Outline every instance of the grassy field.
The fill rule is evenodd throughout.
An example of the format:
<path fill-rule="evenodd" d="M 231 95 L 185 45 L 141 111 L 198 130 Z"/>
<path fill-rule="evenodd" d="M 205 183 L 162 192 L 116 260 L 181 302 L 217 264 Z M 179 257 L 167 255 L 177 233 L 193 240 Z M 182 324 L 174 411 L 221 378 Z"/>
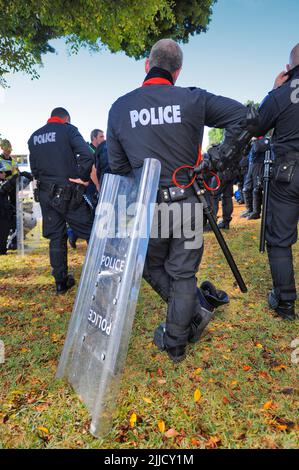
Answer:
<path fill-rule="evenodd" d="M 95 439 L 89 433 L 90 418 L 85 407 L 67 384 L 53 379 L 62 349 L 75 295 L 74 289 L 62 297 L 55 296 L 45 245 L 37 252 L 18 259 L 14 253 L 0 258 L 1 303 L 0 308 L 0 338 L 5 344 L 5 363 L 0 365 L 0 448 L 180 448 L 185 449 L 212 448 L 298 448 L 299 438 L 298 405 L 299 401 L 298 365 L 292 363 L 290 342 L 299 337 L 298 323 L 287 322 L 273 317 L 267 308 L 266 295 L 271 285 L 266 256 L 258 254 L 258 222 L 238 219 L 238 208 L 231 230 L 225 234 L 250 291 L 246 294 L 240 294 L 212 233 L 205 236 L 205 253 L 198 277 L 199 282 L 209 278 L 220 288 L 225 289 L 231 297 L 230 305 L 219 310 L 200 342 L 189 347 L 187 359 L 179 365 L 173 365 L 164 353 L 160 353 L 152 343 L 153 331 L 165 315 L 165 306 L 145 282 L 142 286 L 120 394 L 115 397 L 116 413 L 113 419 L 113 429 L 105 439 Z M 70 250 L 70 264 L 78 281 L 86 247 L 83 241 L 75 252 Z M 298 248 L 293 251 L 298 265 Z"/>

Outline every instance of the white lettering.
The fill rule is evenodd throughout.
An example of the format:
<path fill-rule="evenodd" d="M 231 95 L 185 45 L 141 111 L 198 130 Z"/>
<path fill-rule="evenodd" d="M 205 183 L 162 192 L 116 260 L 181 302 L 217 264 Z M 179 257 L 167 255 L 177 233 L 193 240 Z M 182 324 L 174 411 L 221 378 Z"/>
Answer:
<path fill-rule="evenodd" d="M 33 140 L 34 145 L 39 144 L 43 144 L 49 142 L 56 142 L 56 132 L 49 132 L 51 133 L 47 133 L 38 135 L 34 135 Z"/>
<path fill-rule="evenodd" d="M 151 117 L 150 112 L 146 109 L 142 109 L 139 114 L 139 119 L 140 123 L 144 126 L 150 123 Z"/>
<path fill-rule="evenodd" d="M 173 108 L 173 121 L 174 123 L 178 123 L 181 122 L 181 115 L 180 106 L 178 105 L 174 105 Z"/>
<path fill-rule="evenodd" d="M 130 110 L 130 115 L 132 128 L 135 128 L 136 127 L 136 123 L 138 120 L 138 114 L 137 110 L 132 110 L 131 112 Z"/>
<path fill-rule="evenodd" d="M 173 123 L 172 112 L 171 106 L 166 106 L 164 109 L 164 118 L 165 122 L 170 124 Z"/>
<path fill-rule="evenodd" d="M 291 88 L 294 88 L 294 90 L 291 94 L 291 99 L 292 103 L 297 104 L 299 103 L 299 79 L 293 79 L 291 83 Z"/>
<path fill-rule="evenodd" d="M 151 120 L 151 124 L 153 125 L 157 125 L 159 124 L 159 120 L 155 117 L 155 108 L 150 108 Z"/>
<path fill-rule="evenodd" d="M 142 126 L 151 125 L 160 125 L 166 123 L 170 124 L 177 123 L 181 123 L 181 114 L 180 105 L 168 105 L 163 108 L 161 106 L 157 108 L 152 107 L 149 109 L 144 108 L 139 111 L 135 110 L 131 110 L 130 113 L 131 124 L 132 128 L 136 128 L 136 124 L 139 122 Z"/>

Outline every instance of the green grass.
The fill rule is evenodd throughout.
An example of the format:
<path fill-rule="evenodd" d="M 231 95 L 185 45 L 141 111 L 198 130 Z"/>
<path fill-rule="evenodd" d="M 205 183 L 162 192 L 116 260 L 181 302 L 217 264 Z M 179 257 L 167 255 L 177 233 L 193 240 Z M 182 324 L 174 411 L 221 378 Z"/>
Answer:
<path fill-rule="evenodd" d="M 165 315 L 165 306 L 147 284 L 143 282 L 120 393 L 115 399 L 116 404 L 112 430 L 104 439 L 95 439 L 89 433 L 90 416 L 68 384 L 54 379 L 74 300 L 75 289 L 59 299 L 55 296 L 45 246 L 21 259 L 12 254 L 0 258 L 1 299 L 0 310 L 0 337 L 5 343 L 6 361 L 0 367 L 0 448 L 220 448 L 298 448 L 299 439 L 298 414 L 299 395 L 298 378 L 299 365 L 291 363 L 291 341 L 299 337 L 298 323 L 285 322 L 272 316 L 267 307 L 266 294 L 271 285 L 266 256 L 258 254 L 258 222 L 240 221 L 225 235 L 249 288 L 248 294 L 240 294 L 212 233 L 205 236 L 205 253 L 198 277 L 199 282 L 207 278 L 230 294 L 231 304 L 219 310 L 200 342 L 188 347 L 188 359 L 176 366 L 172 364 L 165 353 L 159 353 L 152 342 L 153 331 Z M 78 281 L 85 252 L 83 241 L 76 252 L 70 251 L 70 263 Z M 130 418 L 134 412 L 138 416 L 135 426 L 131 427 Z M 200 390 L 201 399 L 195 402 L 193 393 Z M 170 428 L 176 431 L 174 437 L 168 437 Z M 294 253 L 298 266 L 298 251 L 295 246 Z"/>

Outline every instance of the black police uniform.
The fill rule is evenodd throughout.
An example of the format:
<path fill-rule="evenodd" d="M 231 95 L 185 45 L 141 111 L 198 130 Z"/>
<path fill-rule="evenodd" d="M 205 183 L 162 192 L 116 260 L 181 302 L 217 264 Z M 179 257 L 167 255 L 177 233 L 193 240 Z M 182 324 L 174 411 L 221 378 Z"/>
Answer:
<path fill-rule="evenodd" d="M 259 109 L 260 117 L 260 134 L 265 135 L 270 129 L 274 128 L 274 132 L 271 140 L 273 145 L 275 160 L 273 168 L 273 176 L 270 187 L 269 204 L 269 209 L 267 214 L 266 237 L 269 260 L 273 282 L 273 291 L 269 298 L 270 306 L 274 308 L 280 315 L 294 317 L 294 302 L 296 298 L 296 290 L 292 256 L 292 246 L 297 240 L 297 227 L 299 215 L 299 96 L 298 88 L 299 65 L 289 72 L 289 79 L 280 87 L 271 91 L 262 103 Z"/>
<path fill-rule="evenodd" d="M 50 240 L 50 262 L 53 269 L 53 275 L 57 284 L 65 281 L 68 275 L 67 258 L 67 239 L 66 222 L 79 237 L 88 240 L 90 236 L 92 225 L 92 214 L 82 196 L 84 186 L 70 183 L 69 178 L 80 178 L 84 181 L 89 181 L 91 169 L 93 164 L 93 156 L 91 151 L 76 127 L 67 123 L 62 123 L 59 118 L 50 118 L 47 124 L 33 133 L 28 142 L 30 154 L 30 163 L 32 174 L 38 182 L 38 196 L 42 211 L 43 219 L 43 236 Z"/>
<path fill-rule="evenodd" d="M 260 140 L 256 140 L 252 145 L 250 156 L 250 162 L 248 171 L 244 185 L 244 191 L 246 194 L 246 198 L 250 198 L 251 203 L 249 208 L 250 210 L 247 218 L 250 220 L 259 218 L 260 216 L 262 201 L 262 181 L 263 167 L 265 152 L 260 149 Z"/>
<path fill-rule="evenodd" d="M 0 181 L 0 255 L 5 255 L 7 251 L 7 241 L 10 229 L 15 229 L 16 219 L 16 180 L 18 172 L 16 164 L 13 159 L 2 154 L 0 157 L 0 172 L 4 175 Z"/>
<path fill-rule="evenodd" d="M 150 71 L 142 86 L 120 98 L 113 104 L 109 113 L 107 141 L 109 165 L 113 173 L 125 174 L 135 168 L 142 166 L 144 159 L 149 157 L 158 159 L 161 163 L 160 189 L 166 189 L 173 186 L 172 177 L 175 168 L 185 164 L 194 165 L 197 157 L 198 147 L 202 140 L 204 125 L 230 129 L 227 133 L 239 130 L 239 123 L 246 115 L 246 108 L 239 103 L 230 99 L 214 95 L 198 88 L 185 88 L 174 86 L 171 74 L 162 69 L 154 67 Z M 164 339 L 167 352 L 174 361 L 184 357 L 184 349 L 190 334 L 192 319 L 196 314 L 197 302 L 196 297 L 197 289 L 195 276 L 201 259 L 202 250 L 184 248 L 185 238 L 173 238 L 170 234 L 170 238 L 150 238 L 144 272 L 144 277 L 168 304 L 165 335 Z M 178 204 L 187 202 L 195 205 L 198 201 L 194 194 L 193 189 L 189 188 L 185 193 L 186 199 Z M 188 171 L 182 171 L 178 182 L 184 186 L 189 183 Z"/>
<path fill-rule="evenodd" d="M 103 179 L 105 173 L 111 173 L 108 160 L 107 143 L 105 139 L 97 148 L 95 154 L 95 163 L 98 181 L 99 181 L 100 185 Z"/>

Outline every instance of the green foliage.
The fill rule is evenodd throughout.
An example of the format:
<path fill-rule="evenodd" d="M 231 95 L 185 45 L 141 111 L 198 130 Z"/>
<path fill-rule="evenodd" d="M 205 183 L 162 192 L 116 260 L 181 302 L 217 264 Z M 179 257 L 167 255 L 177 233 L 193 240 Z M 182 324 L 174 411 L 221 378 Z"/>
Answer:
<path fill-rule="evenodd" d="M 224 134 L 224 129 L 215 128 L 211 128 L 208 134 L 209 140 L 209 146 L 213 145 L 218 144 L 223 140 Z"/>
<path fill-rule="evenodd" d="M 55 0 L 51 2 L 44 0 L 33 0 L 25 2 L 21 0 L 10 2 L 0 0 L 0 83 L 4 84 L 3 75 L 9 72 L 23 71 L 34 78 L 38 76 L 35 66 L 42 63 L 42 55 L 48 52 L 56 52 L 48 41 L 59 38 L 65 38 L 71 52 L 77 52 L 80 47 L 87 47 L 92 51 L 99 51 L 104 45 L 112 52 L 124 51 L 128 56 L 138 58 L 145 56 L 155 41 L 164 37 L 170 37 L 178 41 L 187 42 L 190 35 L 198 34 L 206 31 L 212 12 L 212 5 L 218 0 L 150 0 Z"/>
<path fill-rule="evenodd" d="M 247 102 L 243 104 L 245 104 L 245 106 L 252 106 L 257 109 L 259 108 L 260 104 L 261 103 L 255 102 L 252 100 L 247 100 Z"/>

